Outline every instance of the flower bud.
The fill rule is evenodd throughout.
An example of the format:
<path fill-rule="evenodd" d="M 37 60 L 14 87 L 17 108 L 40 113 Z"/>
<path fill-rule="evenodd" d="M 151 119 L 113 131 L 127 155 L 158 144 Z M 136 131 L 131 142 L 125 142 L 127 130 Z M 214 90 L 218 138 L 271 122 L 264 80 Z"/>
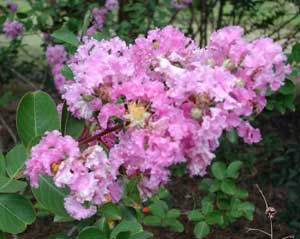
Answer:
<path fill-rule="evenodd" d="M 191 111 L 192 118 L 194 118 L 196 120 L 200 120 L 202 117 L 202 110 L 198 108 L 193 108 Z"/>
<path fill-rule="evenodd" d="M 216 64 L 214 60 L 215 59 L 211 59 L 211 58 L 207 60 L 206 63 L 208 65 L 212 67 L 214 67 Z"/>
<path fill-rule="evenodd" d="M 239 77 L 237 79 L 236 77 L 235 85 L 236 87 L 241 88 L 245 87 L 245 82 L 243 78 Z"/>
<path fill-rule="evenodd" d="M 226 59 L 226 61 L 225 59 L 222 65 L 223 67 L 231 71 L 235 69 L 235 65 L 233 63 L 230 59 Z"/>

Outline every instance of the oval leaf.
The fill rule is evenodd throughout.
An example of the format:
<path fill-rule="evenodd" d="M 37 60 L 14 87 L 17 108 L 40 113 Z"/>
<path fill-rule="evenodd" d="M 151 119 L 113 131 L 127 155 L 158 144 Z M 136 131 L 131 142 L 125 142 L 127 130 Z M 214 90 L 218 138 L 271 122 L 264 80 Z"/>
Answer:
<path fill-rule="evenodd" d="M 73 137 L 74 138 L 78 138 L 81 134 L 83 130 L 85 124 L 84 120 L 80 120 L 73 117 L 70 112 L 67 111 L 67 107 L 66 103 L 64 103 L 62 111 L 61 122 L 61 131 L 63 135 L 69 135 Z"/>
<path fill-rule="evenodd" d="M 103 232 L 96 227 L 87 227 L 83 229 L 79 234 L 77 238 L 78 239 L 107 239 L 107 238 Z"/>
<path fill-rule="evenodd" d="M 27 146 L 32 139 L 40 135 L 42 135 L 47 131 L 59 129 L 59 120 L 57 111 L 55 103 L 49 95 L 45 93 L 40 91 L 27 93 L 21 100 L 18 107 L 16 119 L 16 122 L 18 134 L 25 146 Z"/>
<path fill-rule="evenodd" d="M 226 166 L 224 162 L 217 162 L 213 163 L 211 168 L 213 176 L 218 179 L 221 180 L 225 179 L 226 175 Z"/>
<path fill-rule="evenodd" d="M 26 149 L 23 145 L 19 144 L 20 145 L 17 145 L 7 153 L 6 158 L 6 171 L 10 178 L 14 178 L 19 174 L 21 170 L 23 170 L 27 156 Z"/>
<path fill-rule="evenodd" d="M 137 222 L 133 221 L 126 221 L 124 220 L 114 228 L 112 232 L 111 231 L 110 239 L 116 239 L 119 234 L 123 232 L 131 232 L 131 234 L 136 234 L 143 231 L 143 229 L 141 225 Z"/>
<path fill-rule="evenodd" d="M 194 233 L 196 237 L 196 238 L 200 239 L 208 235 L 210 231 L 210 229 L 207 223 L 202 221 L 202 222 L 197 223 L 194 229 Z"/>
<path fill-rule="evenodd" d="M 8 195 L 4 194 L 0 196 L 0 230 L 5 232 L 12 233 L 19 233 L 25 230 L 27 225 L 33 223 L 36 217 L 33 207 L 30 202 L 21 195 L 13 194 Z"/>
<path fill-rule="evenodd" d="M 40 204 L 45 208 L 61 217 L 69 218 L 69 216 L 64 207 L 64 199 L 67 195 L 68 193 L 67 189 L 65 189 L 57 188 L 50 177 L 43 175 L 41 175 L 39 179 L 39 187 L 37 188 L 32 188 L 32 191 L 35 197 Z"/>
<path fill-rule="evenodd" d="M 0 175 L 0 193 L 14 193 L 19 191 L 23 189 L 27 186 L 27 183 L 22 181 L 11 179 L 7 177 L 1 177 Z"/>
<path fill-rule="evenodd" d="M 228 166 L 226 171 L 227 177 L 233 178 L 237 178 L 239 173 L 239 171 L 242 165 L 242 162 L 240 161 L 235 161 L 231 163 L 230 162 L 229 166 Z"/>

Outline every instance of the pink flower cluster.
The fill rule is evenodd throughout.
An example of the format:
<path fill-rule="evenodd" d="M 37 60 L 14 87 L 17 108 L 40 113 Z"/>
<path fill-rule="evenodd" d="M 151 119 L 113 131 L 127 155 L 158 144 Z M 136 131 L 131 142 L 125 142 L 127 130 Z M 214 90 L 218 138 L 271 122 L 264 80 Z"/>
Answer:
<path fill-rule="evenodd" d="M 94 207 L 89 208 L 87 212 L 83 211 L 80 216 L 76 215 L 84 201 L 89 201 L 94 205 L 104 202 L 103 198 L 99 199 L 98 190 L 105 194 L 113 195 L 109 185 L 116 185 L 120 169 L 129 177 L 140 177 L 138 187 L 143 198 L 147 198 L 170 179 L 170 166 L 179 163 L 186 163 L 191 175 L 204 175 L 208 166 L 215 156 L 214 152 L 218 146 L 220 137 L 224 131 L 236 129 L 238 134 L 247 143 L 257 143 L 261 138 L 260 131 L 252 127 L 249 121 L 252 116 L 261 112 L 266 104 L 266 92 L 269 86 L 274 92 L 284 83 L 284 79 L 290 68 L 284 64 L 285 57 L 280 46 L 268 38 L 247 42 L 243 37 L 243 29 L 235 26 L 224 28 L 212 34 L 209 45 L 204 49 L 198 48 L 193 40 L 187 37 L 176 28 L 169 26 L 162 29 L 156 29 L 149 32 L 147 37 L 138 37 L 133 44 L 128 46 L 118 38 L 100 41 L 86 38 L 68 65 L 74 73 L 74 80 L 65 86 L 62 98 L 66 100 L 69 109 L 76 117 L 86 119 L 96 126 L 90 138 L 80 141 L 81 146 L 88 143 L 89 147 L 81 155 L 76 145 L 77 156 L 70 156 L 68 152 L 57 157 L 48 152 L 61 152 L 59 140 L 55 146 L 45 143 L 52 133 L 48 134 L 33 150 L 27 165 L 27 171 L 36 186 L 37 175 L 42 172 L 51 175 L 58 186 L 66 185 L 71 188 L 71 196 L 66 199 L 66 208 L 74 218 L 84 218 L 96 212 Z M 102 170 L 109 169 L 101 174 L 109 182 L 97 181 L 94 167 L 97 163 Z M 56 161 L 60 161 L 58 173 L 52 175 L 48 168 Z M 80 194 L 81 179 L 88 186 L 83 197 Z M 98 143 L 106 146 L 109 150 L 109 156 L 104 155 Z M 38 165 L 46 163 L 46 171 Z M 92 173 L 92 177 L 86 175 L 86 171 Z M 85 175 L 84 180 L 77 169 Z M 121 190 L 117 187 L 119 200 Z M 68 139 L 68 136 L 58 136 L 63 139 Z M 40 157 L 44 152 L 46 159 Z M 43 152 L 36 154 L 41 148 Z M 69 144 L 64 143 L 64 148 Z"/>
<path fill-rule="evenodd" d="M 24 29 L 23 24 L 15 20 L 11 21 L 12 20 L 7 19 L 3 24 L 2 28 L 4 33 L 7 38 L 15 39 L 16 38 L 22 33 Z"/>
<path fill-rule="evenodd" d="M 181 9 L 186 8 L 191 2 L 192 4 L 192 0 L 172 0 L 171 3 L 172 7 L 176 8 L 177 9 Z"/>
<path fill-rule="evenodd" d="M 96 205 L 111 201 L 117 202 L 120 198 L 122 190 L 117 180 L 117 175 L 119 166 L 118 162 L 109 160 L 106 154 L 100 146 L 96 145 L 88 148 L 81 153 L 79 149 L 78 142 L 73 139 L 69 136 L 63 136 L 57 131 L 47 132 L 38 145 L 33 147 L 31 151 L 31 157 L 26 163 L 26 171 L 30 178 L 32 187 L 38 187 L 38 176 L 41 174 L 52 176 L 56 186 L 61 187 L 67 186 L 70 190 L 70 195 L 65 198 L 65 207 L 71 216 L 79 220 L 85 218 L 92 216 L 96 213 Z M 82 204 L 89 202 L 90 206 L 86 207 Z"/>
<path fill-rule="evenodd" d="M 113 11 L 119 8 L 119 4 L 118 0 L 106 0 L 104 8 L 93 8 L 92 11 L 92 24 L 87 30 L 87 35 L 90 36 L 94 34 L 95 32 L 100 31 L 101 31 L 104 25 L 107 13 L 110 11 Z"/>
<path fill-rule="evenodd" d="M 60 93 L 64 93 L 64 86 L 68 83 L 66 79 L 61 73 L 61 71 L 63 67 L 67 60 L 67 53 L 65 50 L 63 45 L 56 45 L 52 46 L 48 46 L 45 53 L 49 66 L 50 66 L 56 88 Z"/>

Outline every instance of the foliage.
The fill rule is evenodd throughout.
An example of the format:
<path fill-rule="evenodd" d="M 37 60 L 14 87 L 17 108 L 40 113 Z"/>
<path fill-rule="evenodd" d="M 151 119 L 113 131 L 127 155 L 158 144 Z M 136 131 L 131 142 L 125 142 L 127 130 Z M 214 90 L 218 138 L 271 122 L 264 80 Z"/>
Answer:
<path fill-rule="evenodd" d="M 153 233 L 144 230 L 144 226 L 153 227 L 163 227 L 178 233 L 184 233 L 186 218 L 194 224 L 194 234 L 196 238 L 203 238 L 209 235 L 214 226 L 225 228 L 241 218 L 252 220 L 255 207 L 251 202 L 247 201 L 248 193 L 246 189 L 240 187 L 240 170 L 250 171 L 255 163 L 271 156 L 278 151 L 281 145 L 276 139 L 265 135 L 263 141 L 254 146 L 249 146 L 249 152 L 240 151 L 241 141 L 237 138 L 238 132 L 233 129 L 223 135 L 217 153 L 217 158 L 210 167 L 210 174 L 199 183 L 199 189 L 204 196 L 197 198 L 197 206 L 192 211 L 185 211 L 173 207 L 170 193 L 163 186 L 148 199 L 141 198 L 138 184 L 144 174 L 128 177 L 124 171 L 119 178 L 123 188 L 122 197 L 118 203 L 107 202 L 97 206 L 97 213 L 89 219 L 77 221 L 68 214 L 64 205 L 66 196 L 71 192 L 68 187 L 57 187 L 52 178 L 44 174 L 39 176 L 39 187 L 30 189 L 25 174 L 25 165 L 33 146 L 37 145 L 46 132 L 56 130 L 60 131 L 63 137 L 70 135 L 79 142 L 87 138 L 97 127 L 95 123 L 88 120 L 79 119 L 68 110 L 68 102 L 64 101 L 59 109 L 51 96 L 43 91 L 39 90 L 25 94 L 19 101 L 16 118 L 16 128 L 20 141 L 5 155 L 0 152 L 0 231 L 15 234 L 22 232 L 40 216 L 54 215 L 54 222 L 67 222 L 76 229 L 71 236 L 80 239 L 153 239 Z M 26 7 L 11 13 L 5 5 L 0 5 L 0 30 L 4 33 L 4 24 L 7 19 L 19 21 L 24 27 L 24 32 L 12 40 L 0 38 L 0 62 L 6 64 L 0 64 L 0 84 L 12 85 L 20 81 L 32 90 L 41 89 L 53 93 L 53 82 L 47 80 L 48 76 L 44 53 L 47 47 L 55 45 L 62 45 L 66 57 L 59 66 L 53 67 L 48 59 L 52 74 L 63 78 L 65 82 L 74 82 L 75 74 L 67 64 L 77 49 L 85 44 L 85 37 L 91 36 L 98 40 L 109 39 L 116 36 L 133 45 L 136 38 L 154 28 L 172 24 L 178 27 L 198 42 L 200 46 L 207 46 L 210 31 L 231 24 L 244 26 L 246 35 L 251 37 L 263 34 L 282 41 L 285 48 L 294 42 L 299 31 L 300 7 L 297 1 L 289 1 L 282 7 L 283 1 L 226 1 L 194 1 L 184 9 L 175 9 L 168 0 L 143 1 L 119 0 L 119 9 L 105 12 L 105 20 L 100 30 L 92 31 L 96 21 L 93 9 L 104 9 L 105 1 L 87 1 L 83 0 L 55 1 L 33 0 Z M 289 227 L 300 231 L 300 217 L 299 198 L 300 192 L 299 151 L 296 145 L 291 145 L 286 152 L 272 160 L 272 166 L 281 168 L 280 173 L 272 172 L 271 177 L 273 181 L 290 189 L 286 201 L 286 211 L 280 214 L 281 219 L 289 222 Z M 275 110 L 283 114 L 287 111 L 295 111 L 296 83 L 300 76 L 300 43 L 295 43 L 287 60 L 291 67 L 291 73 L 277 92 L 267 91 L 267 105 L 263 115 L 271 117 Z M 0 110 L 7 108 L 10 103 L 19 99 L 19 93 L 10 88 L 0 96 Z M 185 175 L 189 166 L 185 163 L 171 165 L 171 173 L 177 177 Z M 49 237 L 53 239 L 62 239 L 71 237 L 65 231 Z M 28 42 L 39 37 L 43 39 L 34 43 L 34 51 L 28 46 Z M 251 123 L 257 115 L 253 114 L 243 118 Z M 126 99 L 118 98 L 118 105 L 122 105 Z M 122 119 L 114 118 L 114 123 L 124 123 Z M 101 142 L 101 147 L 108 153 L 108 147 Z M 85 201 L 84 207 L 92 206 Z"/>

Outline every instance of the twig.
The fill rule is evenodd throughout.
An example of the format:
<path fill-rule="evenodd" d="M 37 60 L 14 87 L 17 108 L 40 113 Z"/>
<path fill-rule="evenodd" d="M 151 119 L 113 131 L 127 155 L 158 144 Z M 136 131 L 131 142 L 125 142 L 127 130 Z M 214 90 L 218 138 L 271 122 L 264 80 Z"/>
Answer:
<path fill-rule="evenodd" d="M 255 185 L 262 197 L 265 203 L 266 209 L 269 208 L 267 201 L 261 189 L 258 184 L 255 184 Z"/>
<path fill-rule="evenodd" d="M 10 135 L 14 142 L 15 143 L 17 142 L 17 138 L 13 131 L 10 127 L 6 122 L 4 118 L 0 115 L 0 119 L 1 123 L 6 129 Z"/>
<path fill-rule="evenodd" d="M 88 138 L 82 139 L 80 142 L 79 140 L 79 145 L 83 145 L 88 143 L 99 138 L 100 138 L 105 135 L 117 130 L 121 129 L 126 125 L 120 124 L 118 125 L 117 125 L 111 128 L 108 128 L 100 133 L 92 136 L 86 137 Z"/>
<path fill-rule="evenodd" d="M 287 236 L 286 236 L 280 239 L 294 239 L 295 237 L 295 235 L 289 235 Z"/>
<path fill-rule="evenodd" d="M 260 229 L 254 228 L 247 228 L 247 233 L 251 231 L 257 231 L 262 233 L 270 237 L 271 237 L 271 234 L 267 233 L 267 232 Z"/>
<path fill-rule="evenodd" d="M 18 239 L 18 236 L 15 234 L 12 235 L 13 239 Z"/>

